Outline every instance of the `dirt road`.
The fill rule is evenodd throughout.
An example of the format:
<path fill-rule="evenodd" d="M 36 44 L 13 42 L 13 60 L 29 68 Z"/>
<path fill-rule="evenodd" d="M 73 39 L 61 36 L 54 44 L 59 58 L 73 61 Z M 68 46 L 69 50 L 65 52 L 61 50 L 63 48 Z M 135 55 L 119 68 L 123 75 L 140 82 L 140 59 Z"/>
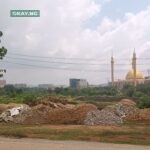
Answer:
<path fill-rule="evenodd" d="M 0 150 L 37 150 L 149 150 L 150 148 L 150 146 L 142 146 L 130 145 L 112 144 L 101 143 L 91 142 L 84 142 L 66 141 L 53 141 L 37 139 L 18 139 L 6 138 L 0 137 Z"/>

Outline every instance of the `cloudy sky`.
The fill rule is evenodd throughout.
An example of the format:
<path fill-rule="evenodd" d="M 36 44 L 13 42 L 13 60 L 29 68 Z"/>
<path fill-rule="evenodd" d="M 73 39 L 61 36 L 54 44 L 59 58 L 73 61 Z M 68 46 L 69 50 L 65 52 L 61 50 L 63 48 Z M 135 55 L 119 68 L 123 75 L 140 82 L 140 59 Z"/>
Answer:
<path fill-rule="evenodd" d="M 110 81 L 110 58 L 113 52 L 116 65 L 115 79 L 121 79 L 125 78 L 126 73 L 131 67 L 131 59 L 134 48 L 136 49 L 139 64 L 138 68 L 146 75 L 150 64 L 149 59 L 150 53 L 150 0 L 41 0 L 0 0 L 0 29 L 4 34 L 1 40 L 1 45 L 5 46 L 9 51 L 5 59 L 0 63 L 1 67 L 6 68 L 7 72 L 4 78 L 7 80 L 7 83 L 25 83 L 30 84 L 49 83 L 62 85 L 64 84 L 68 84 L 69 78 L 86 78 L 90 84 L 98 84 Z M 27 9 L 31 10 L 36 9 L 40 10 L 41 14 L 40 18 L 15 18 L 10 17 L 10 10 L 14 10 Z"/>

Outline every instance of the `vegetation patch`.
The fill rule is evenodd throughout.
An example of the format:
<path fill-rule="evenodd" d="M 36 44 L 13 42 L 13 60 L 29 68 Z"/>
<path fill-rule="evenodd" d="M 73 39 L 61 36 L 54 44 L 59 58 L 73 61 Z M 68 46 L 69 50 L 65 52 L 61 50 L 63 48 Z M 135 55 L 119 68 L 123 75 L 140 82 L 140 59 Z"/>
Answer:
<path fill-rule="evenodd" d="M 105 142 L 120 143 L 137 144 L 150 145 L 150 129 L 149 125 L 145 124 L 146 125 L 140 125 L 132 124 L 130 127 L 129 122 L 127 125 L 115 127 L 111 126 L 107 127 L 107 126 L 96 127 L 98 126 L 89 127 L 87 126 L 70 126 L 68 125 L 64 127 L 63 125 L 57 126 L 52 126 L 46 125 L 42 126 L 30 126 L 11 124 L 0 124 L 0 135 L 7 136 L 13 136 L 19 138 L 25 137 L 36 138 L 43 138 L 53 140 L 73 140 L 90 141 Z M 61 129 L 64 128 L 63 130 Z"/>

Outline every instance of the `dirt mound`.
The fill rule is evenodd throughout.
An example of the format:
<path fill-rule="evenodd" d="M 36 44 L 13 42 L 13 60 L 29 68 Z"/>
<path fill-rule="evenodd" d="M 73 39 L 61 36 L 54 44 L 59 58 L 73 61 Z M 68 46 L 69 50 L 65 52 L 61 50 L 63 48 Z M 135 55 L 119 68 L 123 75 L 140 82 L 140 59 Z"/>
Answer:
<path fill-rule="evenodd" d="M 0 115 L 0 121 L 6 121 L 4 122 L 10 121 L 15 123 L 24 124 L 75 124 L 96 125 L 116 125 L 121 124 L 126 120 L 150 120 L 150 109 L 145 109 L 141 110 L 137 108 L 136 109 L 136 104 L 133 100 L 124 99 L 117 103 L 118 104 L 108 106 L 101 110 L 98 110 L 98 109 L 95 105 L 91 104 L 84 104 L 76 105 L 70 101 L 70 102 L 64 98 L 60 99 L 56 97 L 48 97 L 48 98 L 38 101 L 36 103 L 29 104 L 33 107 L 29 107 L 28 105 L 16 104 L 1 104 L 0 106 L 0 110 L 4 112 Z"/>
<path fill-rule="evenodd" d="M 32 111 L 32 115 L 26 118 L 27 119 L 23 122 L 26 124 L 40 124 L 44 123 L 53 124 L 83 124 L 84 118 L 85 118 L 87 113 L 90 111 L 96 110 L 98 108 L 94 105 L 90 104 L 81 104 L 83 105 L 73 106 L 75 107 L 69 105 L 70 108 L 68 108 L 68 106 L 64 108 L 64 107 L 59 108 L 57 107 L 52 109 L 52 107 L 50 110 L 49 106 L 43 105 L 39 105 L 33 108 Z"/>
<path fill-rule="evenodd" d="M 146 109 L 142 109 L 139 111 L 139 115 L 137 116 L 139 116 L 139 120 L 150 121 L 150 108 Z"/>
<path fill-rule="evenodd" d="M 0 113 L 1 113 L 7 110 L 7 109 L 11 109 L 15 107 L 19 107 L 23 105 L 24 106 L 28 106 L 25 104 L 18 104 L 14 103 L 10 103 L 8 104 L 0 104 Z"/>
<path fill-rule="evenodd" d="M 136 106 L 136 104 L 133 100 L 127 99 L 123 99 L 118 103 L 120 104 L 130 106 Z"/>
<path fill-rule="evenodd" d="M 146 108 L 148 109 L 138 109 L 138 111 L 133 115 L 128 117 L 126 120 L 131 121 L 146 121 L 150 122 L 150 108 Z"/>
<path fill-rule="evenodd" d="M 122 100 L 118 103 L 115 105 L 111 105 L 106 107 L 100 111 L 92 111 L 88 113 L 84 122 L 87 125 L 115 125 L 122 124 L 124 120 L 125 120 L 129 117 L 133 116 L 137 113 L 138 109 L 134 106 L 137 105 L 131 100 L 123 99 L 125 100 Z"/>
<path fill-rule="evenodd" d="M 40 100 L 36 101 L 32 101 L 28 100 L 25 102 L 28 103 L 23 105 L 21 104 L 14 104 L 4 105 L 6 104 L 1 105 L 1 109 L 0 109 L 2 114 L 1 118 L 2 118 L 0 121 L 6 121 L 4 122 L 10 121 L 15 123 L 26 124 L 26 123 L 31 124 L 51 123 L 52 123 L 56 124 L 57 122 L 60 123 L 66 122 L 66 121 L 62 119 L 66 117 L 62 115 L 64 114 L 65 116 L 68 112 L 71 117 L 70 116 L 70 120 L 72 116 L 70 115 L 71 113 L 74 114 L 74 110 L 78 109 L 78 106 L 74 105 L 74 104 L 71 100 L 67 99 L 64 97 L 47 97 L 47 98 Z M 19 114 L 20 108 L 20 106 L 27 106 L 31 109 L 28 109 L 28 111 L 24 111 L 20 113 Z M 19 113 L 11 117 L 10 109 L 12 108 L 14 112 L 15 111 Z"/>

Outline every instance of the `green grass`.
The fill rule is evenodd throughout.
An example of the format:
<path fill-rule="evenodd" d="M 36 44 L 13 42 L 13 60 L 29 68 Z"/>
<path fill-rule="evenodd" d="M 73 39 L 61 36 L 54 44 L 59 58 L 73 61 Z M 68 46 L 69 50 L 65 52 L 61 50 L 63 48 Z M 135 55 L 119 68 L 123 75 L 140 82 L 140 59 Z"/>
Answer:
<path fill-rule="evenodd" d="M 67 102 L 71 104 L 75 104 L 79 103 L 72 98 L 73 97 L 67 96 L 57 95 L 45 93 L 46 94 L 41 93 L 31 92 L 23 92 L 25 93 L 17 94 L 16 95 L 11 97 L 12 96 L 6 95 L 0 95 L 0 104 L 18 103 L 25 103 L 31 101 L 37 101 L 45 99 L 48 99 L 49 97 L 54 98 L 52 99 L 57 101 L 55 102 Z"/>

